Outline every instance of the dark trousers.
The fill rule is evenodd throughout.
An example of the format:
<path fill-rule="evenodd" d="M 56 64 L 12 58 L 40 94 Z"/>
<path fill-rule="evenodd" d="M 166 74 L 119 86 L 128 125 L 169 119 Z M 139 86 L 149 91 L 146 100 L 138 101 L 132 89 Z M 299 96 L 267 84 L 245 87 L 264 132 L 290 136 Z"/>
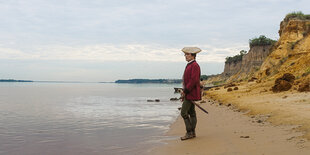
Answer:
<path fill-rule="evenodd" d="M 186 128 L 187 133 L 188 132 L 192 132 L 191 131 L 195 132 L 195 129 L 197 122 L 195 107 L 194 103 L 192 101 L 188 100 L 185 99 L 183 102 L 181 110 L 181 115 L 184 120 Z"/>

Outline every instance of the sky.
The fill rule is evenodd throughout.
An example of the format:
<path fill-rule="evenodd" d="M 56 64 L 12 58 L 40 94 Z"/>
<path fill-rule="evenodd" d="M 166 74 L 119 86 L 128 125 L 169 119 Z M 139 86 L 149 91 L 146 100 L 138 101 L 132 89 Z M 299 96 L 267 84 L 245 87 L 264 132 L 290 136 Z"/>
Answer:
<path fill-rule="evenodd" d="M 209 75 L 223 72 L 225 57 L 237 55 L 240 50 L 249 50 L 248 40 L 263 35 L 275 40 L 279 39 L 278 30 L 285 15 L 294 11 L 301 11 L 305 14 L 310 14 L 310 1 L 306 0 L 186 0 L 43 0 L 0 0 L 0 79 L 13 79 L 34 80 L 99 82 L 103 81 L 110 82 L 120 79 L 144 78 L 155 79 L 163 78 L 172 79 L 181 79 L 186 63 L 181 48 L 188 46 L 197 46 L 203 50 L 197 56 L 197 61 L 200 65 L 202 74 Z"/>

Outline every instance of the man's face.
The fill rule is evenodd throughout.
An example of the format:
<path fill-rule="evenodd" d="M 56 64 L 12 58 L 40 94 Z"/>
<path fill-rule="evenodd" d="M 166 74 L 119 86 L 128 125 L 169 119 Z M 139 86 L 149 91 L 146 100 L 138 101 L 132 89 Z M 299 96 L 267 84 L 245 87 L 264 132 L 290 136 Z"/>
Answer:
<path fill-rule="evenodd" d="M 194 56 L 193 56 L 189 53 L 185 53 L 184 55 L 185 57 L 187 62 L 192 61 L 190 60 L 194 60 Z"/>

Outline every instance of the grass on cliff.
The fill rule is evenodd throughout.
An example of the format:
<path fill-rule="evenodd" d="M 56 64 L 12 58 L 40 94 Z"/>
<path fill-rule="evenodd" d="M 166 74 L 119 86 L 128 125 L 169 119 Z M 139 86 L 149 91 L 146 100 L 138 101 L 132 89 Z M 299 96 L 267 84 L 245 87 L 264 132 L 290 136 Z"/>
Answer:
<path fill-rule="evenodd" d="M 296 11 L 298 12 L 294 12 L 287 14 L 285 18 L 284 17 L 284 21 L 289 21 L 291 19 L 295 19 L 306 20 L 310 20 L 310 15 L 306 15 L 301 12 L 302 11 Z"/>

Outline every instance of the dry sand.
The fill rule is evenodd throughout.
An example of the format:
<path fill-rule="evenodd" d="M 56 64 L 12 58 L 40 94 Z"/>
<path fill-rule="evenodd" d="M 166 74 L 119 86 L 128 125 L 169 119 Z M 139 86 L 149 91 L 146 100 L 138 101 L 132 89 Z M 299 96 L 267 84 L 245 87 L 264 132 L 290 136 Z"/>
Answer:
<path fill-rule="evenodd" d="M 235 104 L 232 101 L 232 106 L 227 107 L 227 101 L 223 104 L 219 105 L 220 102 L 205 98 L 206 103 L 202 103 L 201 106 L 209 111 L 208 115 L 204 113 L 196 107 L 198 122 L 196 130 L 197 136 L 196 138 L 184 141 L 180 141 L 179 137 L 184 135 L 185 131 L 185 127 L 182 119 L 179 117 L 176 122 L 172 125 L 170 130 L 166 135 L 175 137 L 174 139 L 166 141 L 168 143 L 151 150 L 150 154 L 155 155 L 189 154 L 198 155 L 279 155 L 277 154 L 286 155 L 306 155 L 310 154 L 310 145 L 306 138 L 302 137 L 304 133 L 296 131 L 297 125 L 274 125 L 265 120 L 270 119 L 270 115 L 250 115 L 249 112 L 240 112 Z M 223 97 L 224 92 L 222 92 L 221 95 Z M 235 97 L 239 99 L 243 97 Z"/>

